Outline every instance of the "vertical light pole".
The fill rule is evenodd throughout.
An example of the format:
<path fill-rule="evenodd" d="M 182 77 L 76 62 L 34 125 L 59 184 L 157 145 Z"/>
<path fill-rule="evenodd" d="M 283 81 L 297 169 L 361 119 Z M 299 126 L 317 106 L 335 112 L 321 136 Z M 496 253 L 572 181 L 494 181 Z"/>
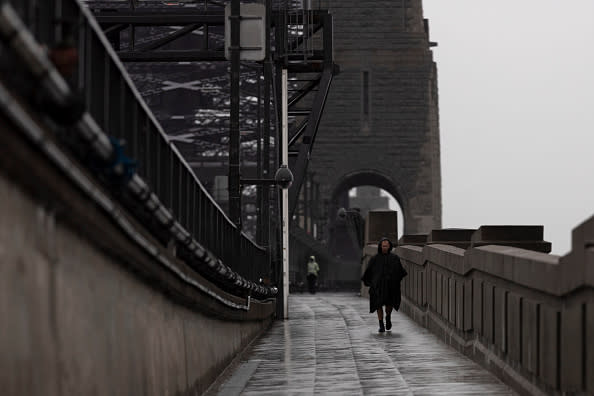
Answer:
<path fill-rule="evenodd" d="M 236 225 L 239 231 L 241 228 L 241 201 L 240 178 L 240 133 L 239 129 L 240 85 L 240 0 L 232 0 L 230 10 L 230 34 L 231 38 L 230 43 L 231 65 L 230 88 L 230 121 L 229 144 L 229 173 L 228 177 L 229 209 L 230 218 Z"/>
<path fill-rule="evenodd" d="M 289 226 L 288 189 L 282 189 L 282 255 L 283 277 L 283 305 L 284 319 L 288 319 L 288 305 L 289 283 Z M 288 166 L 288 93 L 287 68 L 282 68 L 282 93 L 281 97 L 282 109 L 282 132 L 281 143 L 282 147 L 281 166 Z"/>
<path fill-rule="evenodd" d="M 266 11 L 265 40 L 265 47 L 266 51 L 264 63 L 264 108 L 263 127 L 264 131 L 263 154 L 263 178 L 269 178 L 271 169 L 270 158 L 271 125 L 270 118 L 272 67 L 273 63 L 271 53 L 271 37 L 270 39 L 272 20 L 272 0 L 265 0 Z M 271 217 L 270 200 L 271 191 L 268 187 L 264 189 L 262 206 L 264 210 L 262 214 L 263 217 L 262 224 L 263 243 L 269 253 L 271 251 L 270 232 L 270 221 Z M 273 272 L 271 266 L 271 261 L 268 262 L 268 275 L 272 276 Z M 271 254 L 268 258 L 271 259 Z"/>
<path fill-rule="evenodd" d="M 261 101 L 261 79 L 260 73 L 258 70 L 257 77 L 257 152 L 257 176 L 260 180 L 263 177 L 262 172 L 262 138 Z M 262 202 L 263 204 L 262 195 L 263 190 L 262 186 L 257 186 L 256 191 L 256 209 L 257 213 L 256 234 L 256 242 L 260 245 L 262 245 L 262 215 L 263 213 Z"/>

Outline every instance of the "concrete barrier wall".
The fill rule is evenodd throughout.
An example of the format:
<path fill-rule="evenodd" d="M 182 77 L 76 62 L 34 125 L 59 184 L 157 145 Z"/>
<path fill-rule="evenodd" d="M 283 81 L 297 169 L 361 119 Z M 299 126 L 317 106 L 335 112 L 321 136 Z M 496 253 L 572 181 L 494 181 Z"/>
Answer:
<path fill-rule="evenodd" d="M 275 302 L 252 302 L 249 310 L 233 309 L 207 294 L 189 286 L 130 239 L 87 197 L 79 191 L 29 146 L 0 127 L 0 143 L 6 150 L 0 160 L 0 385 L 3 395 L 190 395 L 202 393 L 241 350 L 271 323 Z M 183 273 L 224 299 L 246 305 L 246 297 L 228 295 L 177 259 L 173 253 L 162 247 L 161 255 L 177 265 Z M 144 238 L 159 245 L 145 232 Z M 138 226 L 130 217 L 130 224 Z"/>
<path fill-rule="evenodd" d="M 463 248 L 438 243 L 400 246 L 396 250 L 409 274 L 403 281 L 403 300 L 402 311 L 435 333 L 444 341 L 489 369 L 523 394 L 594 394 L 594 242 L 594 216 L 573 230 L 573 249 L 568 255 L 561 257 L 515 247 L 497 245 Z M 375 246 L 369 246 L 363 253 L 368 257 L 376 252 Z M 534 249 L 542 249 L 543 242 L 531 244 Z"/>

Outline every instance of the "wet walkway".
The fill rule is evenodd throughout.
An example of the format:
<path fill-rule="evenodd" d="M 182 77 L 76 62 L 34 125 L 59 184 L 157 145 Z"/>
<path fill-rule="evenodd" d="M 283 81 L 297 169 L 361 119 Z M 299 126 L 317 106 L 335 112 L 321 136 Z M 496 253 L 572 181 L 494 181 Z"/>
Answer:
<path fill-rule="evenodd" d="M 290 321 L 276 321 L 271 328 L 227 375 L 222 385 L 213 388 L 209 394 L 232 395 L 324 395 L 328 394 L 345 395 L 514 395 L 511 390 L 488 372 L 472 361 L 441 342 L 436 337 L 403 314 L 397 313 L 392 314 L 393 328 L 391 332 L 377 333 L 378 323 L 376 315 L 368 314 L 368 301 L 353 294 L 319 293 L 315 295 L 300 294 L 290 295 Z"/>

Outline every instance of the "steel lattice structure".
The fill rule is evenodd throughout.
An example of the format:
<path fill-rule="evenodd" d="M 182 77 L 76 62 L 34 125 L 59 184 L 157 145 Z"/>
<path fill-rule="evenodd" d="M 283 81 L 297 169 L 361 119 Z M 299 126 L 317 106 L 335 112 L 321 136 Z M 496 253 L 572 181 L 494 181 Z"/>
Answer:
<path fill-rule="evenodd" d="M 145 100 L 169 136 L 198 174 L 213 191 L 215 176 L 227 175 L 229 159 L 230 102 L 233 94 L 230 85 L 230 65 L 224 58 L 224 20 L 221 9 L 230 1 L 171 1 L 114 0 L 110 1 L 87 1 Z M 240 114 L 239 118 L 241 171 L 242 177 L 271 177 L 270 169 L 278 167 L 277 140 L 280 90 L 278 76 L 281 67 L 288 67 L 290 74 L 289 95 L 289 111 L 291 168 L 295 174 L 296 186 L 291 189 L 291 212 L 305 205 L 298 205 L 301 186 L 308 176 L 306 171 L 330 81 L 337 70 L 331 58 L 331 26 L 322 12 L 304 11 L 302 1 L 272 1 L 273 21 L 268 22 L 276 27 L 270 35 L 271 46 L 270 69 L 267 85 L 265 62 L 241 62 L 241 80 L 239 92 Z M 254 186 L 244 186 L 242 190 L 244 230 L 254 235 L 259 228 L 256 223 L 262 204 Z M 265 86 L 270 86 L 269 103 L 265 103 Z M 276 212 L 273 195 L 271 211 Z"/>

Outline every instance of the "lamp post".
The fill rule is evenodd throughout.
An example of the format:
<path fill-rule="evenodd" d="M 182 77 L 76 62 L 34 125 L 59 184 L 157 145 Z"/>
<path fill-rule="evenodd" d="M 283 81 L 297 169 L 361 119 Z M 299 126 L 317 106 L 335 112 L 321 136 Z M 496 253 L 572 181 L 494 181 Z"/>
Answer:
<path fill-rule="evenodd" d="M 288 136 L 288 71 L 286 66 L 279 66 L 279 73 L 281 89 L 281 110 L 280 114 L 281 124 L 280 149 L 281 164 L 275 175 L 275 179 L 241 179 L 239 184 L 248 185 L 279 185 L 282 189 L 282 216 L 281 220 L 282 234 L 282 285 L 283 307 L 283 318 L 288 320 L 288 302 L 289 280 L 289 202 L 288 189 L 291 185 L 293 181 L 293 175 L 288 166 L 288 145 L 289 141 Z"/>
<path fill-rule="evenodd" d="M 282 233 L 282 285 L 283 307 L 283 315 L 284 319 L 288 319 L 288 302 L 289 280 L 289 213 L 288 190 L 293 181 L 293 175 L 288 166 L 288 74 L 287 69 L 283 67 L 281 71 L 281 137 L 280 141 L 281 147 L 281 164 L 275 175 L 275 179 L 241 179 L 239 184 L 246 185 L 279 185 L 282 189 L 282 217 L 281 221 Z"/>
<path fill-rule="evenodd" d="M 288 189 L 283 189 L 282 194 L 282 238 L 283 288 L 283 308 L 284 319 L 288 319 L 288 305 L 289 283 L 289 202 Z M 278 171 L 284 167 L 290 172 L 288 168 L 288 73 L 287 68 L 283 67 L 282 72 L 282 92 L 281 103 L 282 107 L 281 142 L 281 167 Z"/>
<path fill-rule="evenodd" d="M 274 179 L 249 179 L 247 178 L 241 179 L 241 186 L 249 185 L 278 186 L 282 189 L 283 197 L 283 205 L 282 228 L 283 233 L 282 244 L 282 260 L 283 266 L 282 270 L 283 278 L 283 285 L 282 289 L 283 301 L 283 311 L 284 319 L 288 319 L 288 295 L 289 285 L 288 287 L 289 241 L 288 200 L 288 190 L 292 184 L 293 180 L 293 175 L 286 163 L 283 163 L 276 172 Z M 287 151 L 285 146 L 282 151 Z M 284 142 L 288 141 L 284 138 Z"/>

